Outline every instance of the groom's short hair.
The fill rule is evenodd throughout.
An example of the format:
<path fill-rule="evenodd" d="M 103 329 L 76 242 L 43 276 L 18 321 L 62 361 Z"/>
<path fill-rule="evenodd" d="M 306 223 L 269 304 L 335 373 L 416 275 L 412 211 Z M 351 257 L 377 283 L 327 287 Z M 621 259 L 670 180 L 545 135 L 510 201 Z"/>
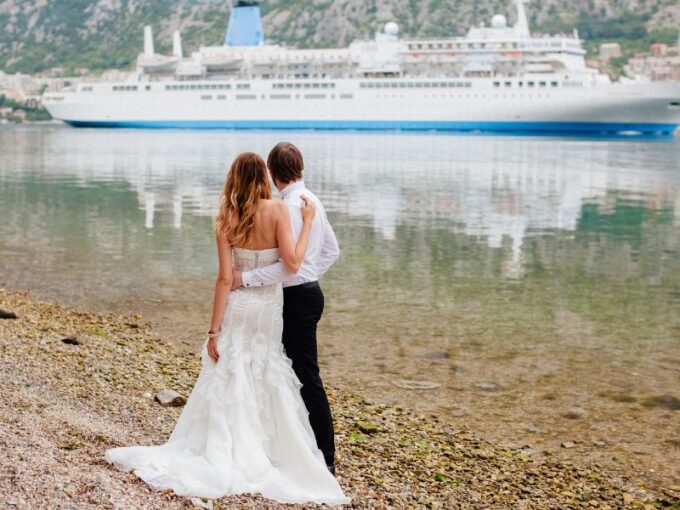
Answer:
<path fill-rule="evenodd" d="M 301 179 L 304 167 L 304 163 L 302 155 L 299 149 L 291 143 L 287 142 L 280 142 L 270 151 L 267 162 L 267 165 L 273 178 L 284 184 Z"/>

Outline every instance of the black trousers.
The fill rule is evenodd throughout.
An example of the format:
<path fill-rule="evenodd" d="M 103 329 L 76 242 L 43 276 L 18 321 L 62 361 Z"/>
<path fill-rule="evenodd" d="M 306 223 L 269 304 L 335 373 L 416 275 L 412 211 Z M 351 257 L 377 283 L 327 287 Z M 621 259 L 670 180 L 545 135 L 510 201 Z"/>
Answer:
<path fill-rule="evenodd" d="M 317 444 L 325 458 L 327 465 L 334 465 L 335 450 L 333 421 L 327 396 L 320 376 L 317 355 L 317 325 L 324 310 L 324 296 L 317 281 L 284 288 L 283 321 L 283 344 L 287 355 L 292 361 L 293 368 L 302 385 L 301 395 L 309 414 L 310 423 L 315 435 Z"/>

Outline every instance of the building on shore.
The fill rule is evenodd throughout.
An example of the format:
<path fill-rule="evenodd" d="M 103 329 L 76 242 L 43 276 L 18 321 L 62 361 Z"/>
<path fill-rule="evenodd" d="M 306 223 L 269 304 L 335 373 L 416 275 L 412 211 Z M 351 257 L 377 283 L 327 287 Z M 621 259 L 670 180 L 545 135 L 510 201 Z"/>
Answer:
<path fill-rule="evenodd" d="M 680 81 L 680 47 L 669 47 L 664 44 L 652 44 L 648 53 L 639 53 L 632 57 L 624 67 L 625 74 L 631 77 L 645 77 L 655 81 Z"/>
<path fill-rule="evenodd" d="M 605 43 L 600 45 L 599 52 L 599 59 L 603 62 L 607 62 L 613 58 L 618 58 L 622 55 L 621 51 L 621 47 L 619 43 Z"/>

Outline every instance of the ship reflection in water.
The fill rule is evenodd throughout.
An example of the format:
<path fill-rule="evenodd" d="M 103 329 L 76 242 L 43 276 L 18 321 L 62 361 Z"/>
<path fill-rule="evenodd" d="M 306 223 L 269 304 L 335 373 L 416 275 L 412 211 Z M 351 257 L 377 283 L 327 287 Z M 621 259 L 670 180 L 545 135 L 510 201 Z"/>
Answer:
<path fill-rule="evenodd" d="M 527 242 L 534 239 L 548 244 L 558 236 L 567 250 L 607 244 L 615 252 L 625 245 L 633 258 L 645 250 L 649 235 L 674 253 L 680 219 L 679 179 L 680 144 L 675 141 L 652 143 L 614 140 L 604 141 L 453 136 L 298 132 L 285 134 L 300 145 L 306 157 L 307 183 L 324 200 L 347 254 L 381 246 L 390 250 L 382 264 L 408 250 L 420 253 L 415 272 L 423 271 L 431 244 L 462 235 L 493 253 L 495 263 L 484 270 L 508 278 L 521 278 L 527 270 Z M 9 246 L 26 236 L 36 244 L 32 248 L 54 249 L 68 261 L 68 250 L 87 251 L 93 263 L 110 254 L 119 260 L 167 257 L 167 263 L 188 257 L 173 268 L 174 276 L 210 276 L 214 268 L 209 226 L 230 161 L 239 151 L 254 150 L 264 155 L 283 134 L 267 132 L 172 132 L 71 130 L 58 128 L 4 130 L 1 139 L 2 217 L 7 219 L 0 228 L 4 246 Z M 453 247 L 445 255 L 452 263 L 449 272 L 465 263 L 466 253 Z M 196 242 L 177 253 L 165 252 L 167 245 L 198 234 Z M 658 272 L 669 258 L 658 249 Z M 28 222 L 33 225 L 30 232 L 13 232 Z M 147 278 L 164 270 L 164 266 L 145 272 Z M 615 269 L 627 273 L 635 269 L 628 265 Z M 532 253 L 531 257 L 547 258 L 549 253 Z M 412 246 L 404 237 L 416 234 Z"/>

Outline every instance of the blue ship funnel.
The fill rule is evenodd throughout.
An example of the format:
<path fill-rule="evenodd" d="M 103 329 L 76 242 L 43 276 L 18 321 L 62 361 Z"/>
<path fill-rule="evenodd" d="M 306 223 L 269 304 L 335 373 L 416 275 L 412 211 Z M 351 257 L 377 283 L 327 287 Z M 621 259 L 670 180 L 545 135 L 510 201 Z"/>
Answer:
<path fill-rule="evenodd" d="M 257 0 L 237 0 L 232 9 L 228 25 L 224 43 L 227 46 L 258 46 L 264 44 L 264 36 L 262 26 L 261 11 Z"/>

